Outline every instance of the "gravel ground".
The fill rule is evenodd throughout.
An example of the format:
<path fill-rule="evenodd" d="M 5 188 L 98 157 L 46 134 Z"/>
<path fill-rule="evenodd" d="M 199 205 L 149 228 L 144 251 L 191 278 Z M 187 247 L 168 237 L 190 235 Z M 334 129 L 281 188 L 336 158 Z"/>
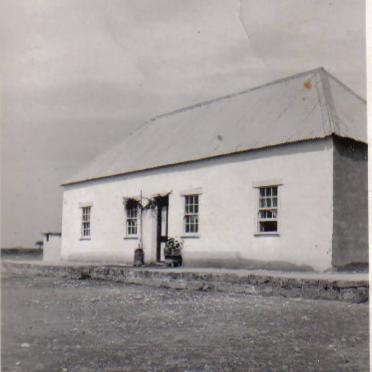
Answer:
<path fill-rule="evenodd" d="M 291 299 L 225 293 L 180 291 L 127 285 L 109 282 L 3 275 L 2 280 L 2 371 L 243 371 L 369 371 L 368 316 L 368 304 L 350 304 L 334 301 Z"/>

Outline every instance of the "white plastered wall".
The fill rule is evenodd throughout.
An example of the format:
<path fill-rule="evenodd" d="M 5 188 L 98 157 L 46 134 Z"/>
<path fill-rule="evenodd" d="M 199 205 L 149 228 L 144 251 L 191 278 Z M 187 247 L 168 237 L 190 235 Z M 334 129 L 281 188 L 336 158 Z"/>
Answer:
<path fill-rule="evenodd" d="M 333 198 L 332 165 L 332 139 L 304 142 L 174 166 L 67 186 L 64 193 L 63 206 L 62 258 L 67 259 L 91 261 L 133 263 L 134 250 L 138 245 L 138 239 L 125 239 L 125 212 L 123 206 L 123 197 L 138 196 L 141 190 L 145 197 L 169 192 L 169 237 L 182 236 L 184 199 L 181 194 L 184 189 L 201 188 L 200 201 L 200 237 L 184 239 L 183 259 L 186 265 L 224 264 L 249 267 L 253 264 L 272 263 L 273 267 L 284 267 L 294 265 L 310 267 L 317 270 L 325 270 L 331 266 Z M 254 185 L 279 183 L 279 236 L 255 236 L 258 190 Z M 154 211 L 145 211 L 143 222 L 145 261 L 155 261 L 156 243 L 156 225 Z M 92 203 L 91 220 L 91 240 L 80 240 L 81 210 L 78 203 Z"/>

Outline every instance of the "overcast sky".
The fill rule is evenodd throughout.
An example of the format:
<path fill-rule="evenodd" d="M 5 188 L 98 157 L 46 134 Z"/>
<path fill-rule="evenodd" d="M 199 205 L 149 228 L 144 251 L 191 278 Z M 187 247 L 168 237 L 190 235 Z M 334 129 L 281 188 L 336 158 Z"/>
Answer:
<path fill-rule="evenodd" d="M 321 65 L 365 98 L 365 27 L 364 0 L 126 0 L 1 0 L 0 5 L 0 53 L 2 148 L 2 246 L 33 246 L 42 231 L 61 231 L 62 189 L 58 186 L 97 154 L 111 146 L 149 117 L 203 100 L 227 94 L 316 67 Z"/>

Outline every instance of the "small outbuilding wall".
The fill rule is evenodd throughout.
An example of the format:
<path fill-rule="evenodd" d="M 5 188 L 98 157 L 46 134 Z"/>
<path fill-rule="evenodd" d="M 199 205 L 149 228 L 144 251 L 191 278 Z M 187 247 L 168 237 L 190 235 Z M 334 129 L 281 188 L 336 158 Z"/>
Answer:
<path fill-rule="evenodd" d="M 141 190 L 145 197 L 169 193 L 169 237 L 182 237 L 184 244 L 183 254 L 184 264 L 189 266 L 258 267 L 326 270 L 331 267 L 333 215 L 333 150 L 332 137 L 324 139 L 280 146 L 156 169 L 69 185 L 65 187 L 63 202 L 63 224 L 62 259 L 108 262 L 132 263 L 135 249 L 139 244 L 138 238 L 131 238 L 125 235 L 125 211 L 122 198 L 139 196 Z M 258 185 L 278 185 L 279 201 L 278 223 L 279 231 L 275 235 L 257 234 Z M 199 190 L 199 216 L 200 228 L 198 235 L 183 237 L 184 191 Z M 143 241 L 146 263 L 156 261 L 156 211 L 148 210 L 143 214 Z M 91 239 L 81 239 L 81 209 L 83 205 L 91 205 Z"/>
<path fill-rule="evenodd" d="M 44 233 L 43 248 L 43 261 L 57 261 L 61 260 L 61 233 Z"/>

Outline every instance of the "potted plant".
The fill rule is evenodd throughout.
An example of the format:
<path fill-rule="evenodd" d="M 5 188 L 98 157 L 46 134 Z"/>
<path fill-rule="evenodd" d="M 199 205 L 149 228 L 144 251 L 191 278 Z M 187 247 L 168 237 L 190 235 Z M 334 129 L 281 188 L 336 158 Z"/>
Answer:
<path fill-rule="evenodd" d="M 164 254 L 165 260 L 168 265 L 173 267 L 176 266 L 181 266 L 182 264 L 182 258 L 181 251 L 183 247 L 183 242 L 180 240 L 175 239 L 177 238 L 169 238 L 166 243 L 166 244 L 164 248 Z"/>

